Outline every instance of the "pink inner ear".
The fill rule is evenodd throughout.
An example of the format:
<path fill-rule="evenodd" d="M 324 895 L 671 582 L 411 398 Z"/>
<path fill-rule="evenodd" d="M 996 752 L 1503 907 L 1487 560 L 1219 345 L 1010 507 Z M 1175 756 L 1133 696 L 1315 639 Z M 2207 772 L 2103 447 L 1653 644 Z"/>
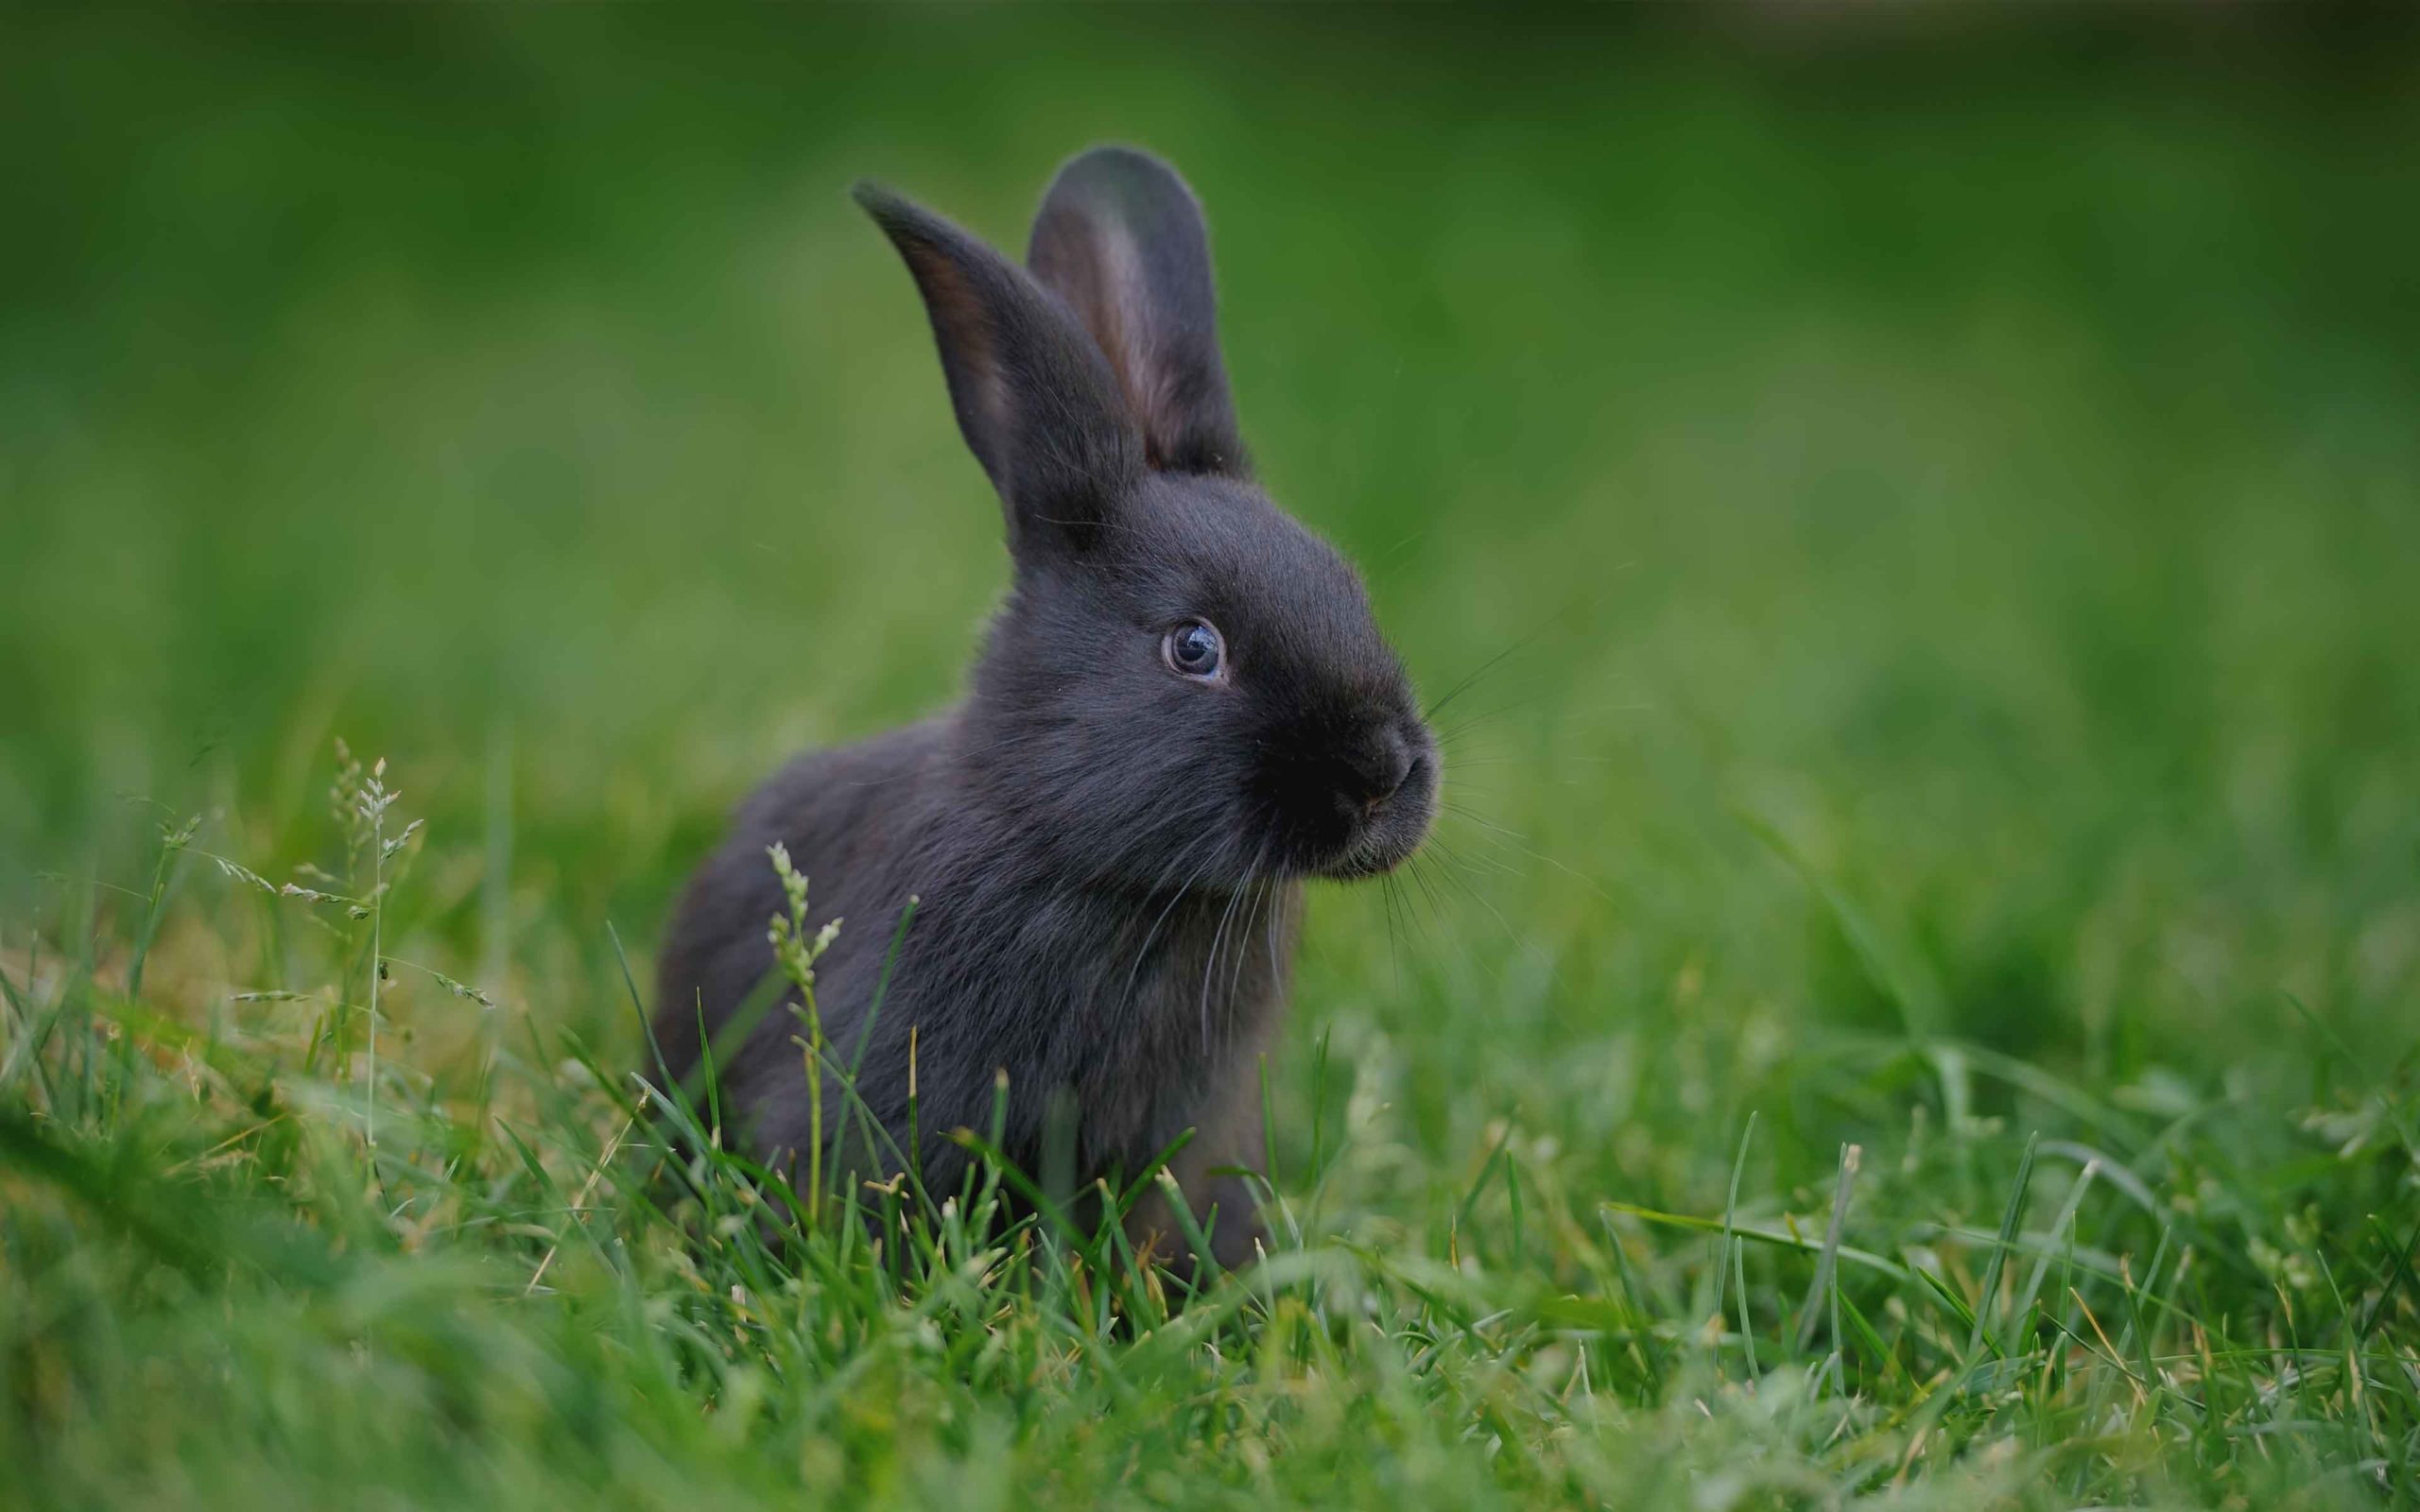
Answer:
<path fill-rule="evenodd" d="M 956 367 L 964 388 L 962 401 L 977 407 L 983 431 L 993 437 L 1006 437 L 1011 418 L 1006 386 L 998 361 L 996 333 L 992 314 L 958 264 L 939 249 L 920 241 L 904 244 L 903 252 L 924 294 L 931 318 L 943 336 L 946 361 Z"/>
<path fill-rule="evenodd" d="M 1128 411 L 1142 431 L 1147 467 L 1163 469 L 1178 422 L 1163 365 L 1157 362 L 1138 249 L 1130 230 L 1122 224 L 1071 216 L 1045 223 L 1035 263 L 1047 283 L 1061 292 L 1110 363 Z M 1080 232 L 1069 232 L 1068 222 L 1080 226 Z"/>
<path fill-rule="evenodd" d="M 1103 309 L 1103 325 L 1092 325 L 1095 336 L 1110 358 L 1130 409 L 1143 430 L 1147 465 L 1161 469 L 1182 417 L 1176 413 L 1166 367 L 1153 350 L 1153 328 L 1143 303 L 1145 281 L 1137 246 L 1130 231 L 1123 224 L 1105 227 L 1096 241 L 1103 262 L 1096 298 Z"/>

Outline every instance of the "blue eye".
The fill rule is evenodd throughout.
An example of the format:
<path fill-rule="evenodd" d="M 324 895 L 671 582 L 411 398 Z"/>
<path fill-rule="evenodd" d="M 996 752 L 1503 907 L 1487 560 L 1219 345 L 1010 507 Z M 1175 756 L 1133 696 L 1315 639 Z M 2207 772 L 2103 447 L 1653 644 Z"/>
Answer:
<path fill-rule="evenodd" d="M 1224 645 L 1219 632 L 1206 622 L 1194 620 L 1180 625 L 1167 633 L 1163 645 L 1164 658 L 1170 669 L 1183 676 L 1203 679 L 1216 677 L 1223 668 Z"/>

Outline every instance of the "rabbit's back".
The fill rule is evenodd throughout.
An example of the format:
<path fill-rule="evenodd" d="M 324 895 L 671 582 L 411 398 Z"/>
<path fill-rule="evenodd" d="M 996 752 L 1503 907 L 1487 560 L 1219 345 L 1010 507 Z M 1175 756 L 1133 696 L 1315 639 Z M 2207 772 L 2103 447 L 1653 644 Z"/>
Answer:
<path fill-rule="evenodd" d="M 819 1001 L 847 1020 L 871 988 L 897 913 L 913 888 L 919 833 L 947 806 L 930 792 L 948 724 L 938 717 L 847 746 L 806 752 L 793 759 L 737 806 L 731 833 L 693 876 L 677 907 L 659 966 L 655 1036 L 672 1077 L 688 1078 L 699 1060 L 700 1023 L 717 1042 L 718 1080 L 741 1094 L 765 1078 L 767 1063 L 796 1031 L 786 1014 L 769 1013 L 738 1045 L 718 1042 L 724 1023 L 769 985 L 774 965 L 767 928 L 786 903 L 767 850 L 780 843 L 811 884 L 809 931 L 836 917 L 850 919 L 818 967 Z"/>

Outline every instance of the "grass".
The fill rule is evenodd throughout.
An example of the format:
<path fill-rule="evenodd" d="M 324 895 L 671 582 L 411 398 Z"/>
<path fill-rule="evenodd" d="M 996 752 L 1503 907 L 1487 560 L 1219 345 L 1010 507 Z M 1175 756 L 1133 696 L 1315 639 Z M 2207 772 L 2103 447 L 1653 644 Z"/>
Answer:
<path fill-rule="evenodd" d="M 40 84 L 0 97 L 16 233 L 0 251 L 0 1502 L 30 1507 L 540 1504 L 1783 1506 L 2404 1506 L 2420 1485 L 2420 805 L 2418 307 L 2408 297 L 2420 86 L 2402 39 L 2255 25 L 1712 39 L 1426 16 L 983 13 L 696 19 L 606 13 L 11 18 Z M 792 747 L 873 730 L 946 697 L 1002 569 L 981 476 L 959 446 L 907 283 L 840 191 L 873 172 L 1009 243 L 1059 156 L 1118 136 L 1174 155 L 1212 209 L 1239 406 L 1272 490 L 1357 556 L 1414 673 L 1445 692 L 1452 811 L 1417 872 L 1314 898 L 1290 1035 L 1268 1069 L 1273 1253 L 1186 1298 L 1102 1236 L 1001 1219 L 995 1168 L 879 1257 L 845 1210 L 892 1194 L 787 1194 L 724 1152 L 669 1161 L 636 1107 L 644 960 L 670 892 L 739 792 Z"/>

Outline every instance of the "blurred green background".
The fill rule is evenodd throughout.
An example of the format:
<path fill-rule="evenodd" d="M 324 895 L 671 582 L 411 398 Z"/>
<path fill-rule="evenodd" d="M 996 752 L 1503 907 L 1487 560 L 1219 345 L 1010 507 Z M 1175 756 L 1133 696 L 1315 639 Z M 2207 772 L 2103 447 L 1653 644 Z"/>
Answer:
<path fill-rule="evenodd" d="M 38 1505 L 1292 1505 L 1967 1506 L 2386 1504 L 2420 1486 L 2411 1251 L 2420 1121 L 2420 11 L 1780 5 L 1703 10 L 297 9 L 0 11 L 0 1453 Z M 1315 896 L 1289 1036 L 1270 1069 L 1278 1260 L 1183 1317 L 1079 1297 L 1055 1244 L 963 1234 L 900 1295 L 829 1226 L 770 1262 L 733 1179 L 660 1209 L 662 1161 L 605 1089 L 641 1056 L 611 926 L 642 980 L 667 902 L 736 798 L 796 747 L 865 735 L 949 700 L 1004 572 L 995 503 L 959 438 L 910 281 L 844 190 L 878 176 L 1011 249 L 1058 163 L 1106 139 L 1167 154 L 1208 204 L 1237 404 L 1270 491 L 1363 564 L 1383 621 L 1432 695 L 1480 673 L 1446 712 L 1449 815 L 1413 874 Z M 390 765 L 411 840 L 369 926 L 253 887 L 346 853 L 326 815 L 337 738 Z"/>
<path fill-rule="evenodd" d="M 326 10 L 12 17 L 0 136 L 12 230 L 0 238 L 0 845 L 9 947 L 81 877 L 139 886 L 156 808 L 218 812 L 222 849 L 281 866 L 314 852 L 333 738 L 387 757 L 438 846 L 413 930 L 522 1009 L 626 1036 L 602 926 L 643 946 L 732 801 L 794 747 L 865 734 L 948 699 L 1004 569 L 993 500 L 956 434 L 911 286 L 843 190 L 883 178 L 1013 249 L 1053 166 L 1094 141 L 1137 141 L 1174 159 L 1210 209 L 1238 404 L 1271 492 L 1364 564 L 1386 624 L 1432 692 L 1517 644 L 1456 707 L 1453 821 L 1426 880 L 1319 899 L 1298 1016 L 1391 1074 L 1410 1147 L 1442 1157 L 1513 1107 L 1624 1180 L 1651 1177 L 1683 1128 L 1718 1176 L 1745 1107 L 1799 1130 L 1819 1175 L 1840 1132 L 1903 1114 L 1876 1084 L 1809 1071 L 1870 1042 L 1948 1033 L 2155 1103 L 2160 1080 L 2308 1091 L 2290 992 L 2362 1053 L 2403 1054 L 2420 1019 L 2420 69 L 2394 17 L 1995 15 L 1938 9 L 1577 14 L 994 9 L 750 12 Z M 234 957 L 178 978 L 197 1004 L 256 972 Z"/>

